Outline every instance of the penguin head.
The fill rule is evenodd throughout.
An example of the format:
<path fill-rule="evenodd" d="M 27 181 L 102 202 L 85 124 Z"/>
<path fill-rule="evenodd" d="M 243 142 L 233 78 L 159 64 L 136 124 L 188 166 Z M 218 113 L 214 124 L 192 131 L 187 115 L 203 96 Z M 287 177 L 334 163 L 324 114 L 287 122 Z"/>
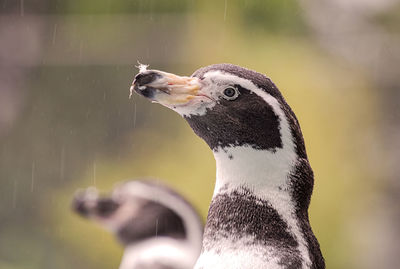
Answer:
<path fill-rule="evenodd" d="M 144 181 L 127 181 L 116 186 L 111 194 L 105 195 L 99 195 L 97 190 L 92 187 L 77 192 L 73 200 L 72 205 L 74 211 L 83 217 L 90 219 L 99 224 L 106 229 L 114 233 L 122 244 L 129 245 L 152 238 L 165 236 L 180 239 L 185 238 L 186 232 L 182 218 L 178 213 L 156 199 L 151 192 L 139 192 L 144 187 L 153 190 L 158 191 L 159 195 L 169 194 L 169 190 L 162 185 Z"/>
<path fill-rule="evenodd" d="M 184 117 L 197 135 L 201 137 L 209 145 L 212 150 L 217 151 L 228 147 L 245 146 L 260 150 L 268 150 L 272 152 L 283 148 L 285 143 L 292 144 L 295 154 L 305 157 L 304 143 L 298 122 L 294 114 L 273 82 L 264 75 L 242 67 L 230 64 L 216 64 L 201 68 L 193 73 L 190 77 L 179 76 L 161 71 L 143 68 L 136 76 L 131 89 L 154 102 L 159 103 L 175 111 Z"/>

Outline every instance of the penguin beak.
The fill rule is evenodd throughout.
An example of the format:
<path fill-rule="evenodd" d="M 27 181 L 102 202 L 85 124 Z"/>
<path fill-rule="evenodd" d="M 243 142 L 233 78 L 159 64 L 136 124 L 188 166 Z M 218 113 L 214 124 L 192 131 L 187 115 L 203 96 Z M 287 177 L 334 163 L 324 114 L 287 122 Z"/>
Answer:
<path fill-rule="evenodd" d="M 141 71 L 136 76 L 131 87 L 131 95 L 133 90 L 139 94 L 155 102 L 171 108 L 171 107 L 187 105 L 192 100 L 199 96 L 203 96 L 205 95 L 200 93 L 202 85 L 200 79 L 193 77 L 180 76 L 173 74 L 157 70 L 148 70 L 141 68 Z"/>
<path fill-rule="evenodd" d="M 74 198 L 72 202 L 72 208 L 75 212 L 83 217 L 89 217 L 91 216 L 97 203 L 98 197 L 98 190 L 93 187 L 92 187 L 85 190 L 79 190 L 75 193 Z"/>
<path fill-rule="evenodd" d="M 81 216 L 86 218 L 93 217 L 105 218 L 113 214 L 119 207 L 119 203 L 115 201 L 111 198 L 105 197 L 99 197 L 97 189 L 91 187 L 86 190 L 81 190 L 76 193 L 74 198 L 72 202 L 72 208 L 75 212 Z"/>

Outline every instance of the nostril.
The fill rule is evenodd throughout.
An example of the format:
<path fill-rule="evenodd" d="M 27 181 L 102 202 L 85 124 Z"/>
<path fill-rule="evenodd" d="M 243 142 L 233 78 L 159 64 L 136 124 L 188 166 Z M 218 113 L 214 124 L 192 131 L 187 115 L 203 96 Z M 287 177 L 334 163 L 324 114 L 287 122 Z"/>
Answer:
<path fill-rule="evenodd" d="M 140 85 L 138 86 L 146 85 L 161 77 L 161 75 L 155 72 L 151 71 L 147 71 L 147 72 L 137 74 L 135 78 L 134 83 L 135 84 Z"/>

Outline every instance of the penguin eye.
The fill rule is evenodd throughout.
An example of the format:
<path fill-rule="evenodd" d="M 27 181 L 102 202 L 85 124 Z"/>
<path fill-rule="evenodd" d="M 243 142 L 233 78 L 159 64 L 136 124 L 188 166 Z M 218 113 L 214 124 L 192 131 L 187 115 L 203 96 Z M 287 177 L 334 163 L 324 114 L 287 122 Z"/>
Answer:
<path fill-rule="evenodd" d="M 239 96 L 239 92 L 237 88 L 233 87 L 228 87 L 224 89 L 223 93 L 223 97 L 228 100 L 234 100 Z"/>

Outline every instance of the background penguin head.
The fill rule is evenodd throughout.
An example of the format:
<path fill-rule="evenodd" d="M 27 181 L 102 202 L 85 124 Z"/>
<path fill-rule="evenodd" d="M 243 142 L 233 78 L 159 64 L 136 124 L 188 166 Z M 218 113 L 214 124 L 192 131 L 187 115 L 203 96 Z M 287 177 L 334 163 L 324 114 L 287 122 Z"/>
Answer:
<path fill-rule="evenodd" d="M 148 239 L 159 237 L 170 237 L 178 239 L 185 239 L 186 233 L 182 218 L 175 212 L 166 206 L 156 201 L 150 196 L 148 200 L 144 196 L 139 197 L 132 191 L 134 187 L 140 184 L 151 184 L 147 182 L 134 181 L 121 184 L 116 187 L 110 195 L 99 195 L 97 190 L 92 187 L 82 191 L 78 191 L 75 196 L 72 203 L 72 207 L 74 211 L 83 217 L 91 219 L 116 235 L 120 242 L 125 245 L 130 245 Z M 160 184 L 156 188 L 162 188 Z"/>

